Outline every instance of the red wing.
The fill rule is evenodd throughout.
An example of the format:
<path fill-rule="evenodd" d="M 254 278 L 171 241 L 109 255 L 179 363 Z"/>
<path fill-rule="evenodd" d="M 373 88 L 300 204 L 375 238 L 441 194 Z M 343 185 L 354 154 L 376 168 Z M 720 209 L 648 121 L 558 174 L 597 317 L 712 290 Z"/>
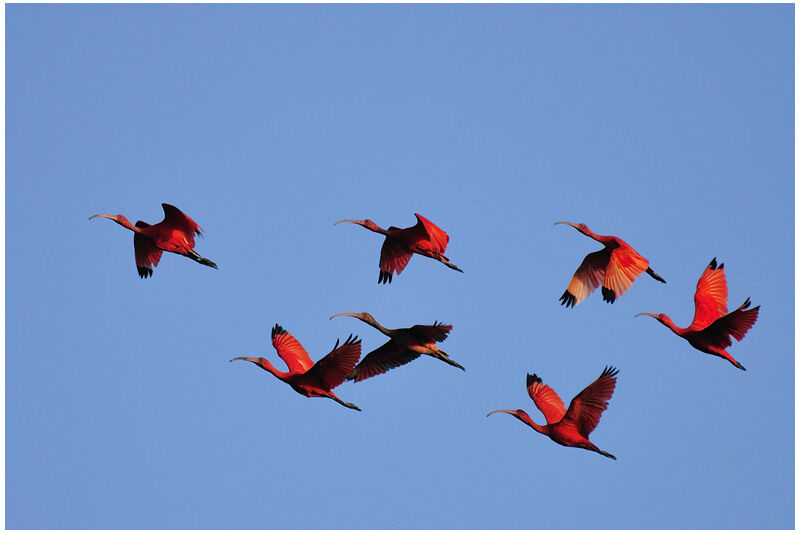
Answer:
<path fill-rule="evenodd" d="M 194 235 L 202 235 L 202 230 L 198 224 L 177 208 L 169 204 L 162 203 L 162 207 L 165 213 L 165 217 L 162 223 L 169 227 L 177 229 L 185 234 L 188 242 L 191 244 L 190 248 L 194 249 Z"/>
<path fill-rule="evenodd" d="M 409 333 L 413 336 L 418 339 L 420 343 L 425 344 L 433 342 L 440 342 L 445 340 L 452 329 L 453 325 L 445 325 L 441 323 L 435 322 L 434 325 L 416 325 L 410 328 L 409 329 Z"/>
<path fill-rule="evenodd" d="M 694 298 L 695 304 L 695 315 L 690 328 L 699 330 L 707 327 L 713 322 L 727 313 L 727 305 L 728 291 L 723 263 L 717 267 L 715 257 L 705 269 L 698 282 Z"/>
<path fill-rule="evenodd" d="M 730 313 L 716 320 L 707 327 L 701 332 L 712 345 L 721 348 L 725 348 L 733 344 L 729 337 L 732 336 L 738 341 L 742 340 L 746 334 L 756 321 L 759 313 L 760 306 L 751 309 L 747 309 L 750 303 L 749 298 L 742 306 Z"/>
<path fill-rule="evenodd" d="M 291 373 L 305 373 L 314 365 L 308 354 L 299 342 L 289 333 L 277 324 L 273 327 L 271 335 L 272 343 L 278 355 L 287 365 Z"/>
<path fill-rule="evenodd" d="M 575 273 L 561 299 L 563 303 L 570 307 L 578 304 L 591 294 L 599 285 L 605 274 L 610 255 L 609 250 L 604 249 L 588 254 L 583 261 Z"/>
<path fill-rule="evenodd" d="M 158 265 L 163 251 L 157 247 L 150 239 L 135 232 L 134 239 L 135 262 L 137 266 L 137 270 L 141 278 L 146 278 L 152 275 L 152 269 Z M 137 221 L 135 226 L 141 228 L 150 227 L 150 224 L 142 221 Z"/>
<path fill-rule="evenodd" d="M 350 336 L 346 340 L 340 347 L 338 339 L 336 344 L 331 352 L 321 359 L 309 370 L 308 374 L 318 376 L 327 390 L 331 390 L 341 384 L 352 371 L 358 362 L 361 354 L 361 340 L 356 337 Z"/>
<path fill-rule="evenodd" d="M 352 373 L 348 376 L 358 382 L 371 377 L 382 374 L 394 368 L 404 365 L 420 356 L 420 354 L 409 350 L 401 346 L 390 340 L 380 347 L 366 355 L 361 362 L 357 365 Z"/>
<path fill-rule="evenodd" d="M 603 282 L 603 287 L 614 292 L 614 298 L 618 298 L 632 286 L 634 280 L 648 268 L 648 261 L 636 252 L 634 249 L 627 245 L 622 245 L 612 250 Z"/>
<path fill-rule="evenodd" d="M 449 241 L 449 235 L 443 230 L 424 217 L 415 213 L 418 223 L 413 228 L 416 233 L 423 232 L 427 235 L 427 239 L 430 243 L 430 249 L 444 255 Z"/>
<path fill-rule="evenodd" d="M 572 400 L 564 418 L 572 420 L 583 437 L 588 438 L 589 434 L 595 429 L 615 389 L 617 370 L 612 367 L 606 367 L 600 377 L 588 386 Z"/>
<path fill-rule="evenodd" d="M 527 387 L 529 395 L 537 407 L 544 415 L 548 424 L 558 423 L 564 416 L 566 411 L 563 402 L 554 390 L 547 385 L 543 384 L 541 379 L 535 374 L 527 374 Z"/>
<path fill-rule="evenodd" d="M 380 261 L 379 267 L 382 272 L 395 273 L 400 274 L 406 266 L 411 258 L 412 254 L 410 253 L 402 242 L 392 237 L 387 236 L 381 248 Z"/>

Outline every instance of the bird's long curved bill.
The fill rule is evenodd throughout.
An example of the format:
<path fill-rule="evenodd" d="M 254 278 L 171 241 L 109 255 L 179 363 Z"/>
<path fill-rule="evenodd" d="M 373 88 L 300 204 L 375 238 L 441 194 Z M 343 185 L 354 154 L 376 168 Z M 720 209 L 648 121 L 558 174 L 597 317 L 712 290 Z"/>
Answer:
<path fill-rule="evenodd" d="M 341 313 L 333 315 L 328 319 L 330 319 L 341 316 L 349 316 L 358 318 L 358 314 L 356 313 Z"/>
<path fill-rule="evenodd" d="M 557 221 L 559 222 L 555 222 L 554 225 L 562 224 L 567 225 L 574 227 L 578 226 L 574 223 L 573 223 L 566 221 Z"/>
<path fill-rule="evenodd" d="M 639 313 L 634 316 L 637 317 L 645 315 L 643 316 L 649 316 L 657 319 L 658 318 L 656 314 L 644 312 L 643 313 Z"/>
<path fill-rule="evenodd" d="M 97 217 L 102 217 L 111 219 L 115 219 L 114 218 L 112 215 L 104 214 L 96 214 L 94 215 L 89 217 L 89 221 L 90 220 Z"/>
<path fill-rule="evenodd" d="M 334 226 L 339 224 L 342 223 L 352 223 L 359 224 L 363 222 L 364 221 L 360 220 L 344 219 L 346 220 L 341 220 L 334 223 Z"/>
<path fill-rule="evenodd" d="M 247 357 L 236 357 L 232 359 L 228 362 L 232 362 L 236 360 L 245 360 L 251 362 L 255 362 L 253 358 Z"/>
<path fill-rule="evenodd" d="M 491 415 L 491 414 L 500 413 L 505 413 L 510 414 L 513 416 L 516 414 L 512 411 L 508 410 L 496 410 L 491 412 L 486 415 L 487 417 Z"/>

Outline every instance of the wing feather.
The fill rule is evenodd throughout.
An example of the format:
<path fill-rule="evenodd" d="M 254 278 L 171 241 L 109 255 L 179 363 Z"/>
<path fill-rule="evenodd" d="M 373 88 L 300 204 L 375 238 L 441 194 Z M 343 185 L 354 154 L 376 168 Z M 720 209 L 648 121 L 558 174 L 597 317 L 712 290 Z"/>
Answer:
<path fill-rule="evenodd" d="M 408 251 L 404 244 L 399 240 L 388 235 L 385 239 L 381 249 L 380 260 L 380 270 L 387 273 L 391 276 L 392 273 L 400 274 L 404 269 L 412 257 L 412 253 Z"/>
<path fill-rule="evenodd" d="M 631 287 L 635 279 L 643 273 L 648 267 L 648 261 L 627 244 L 612 249 L 603 282 L 603 288 L 613 291 L 613 296 L 609 295 L 608 299 L 612 302 L 619 297 Z"/>
<path fill-rule="evenodd" d="M 371 377 L 382 374 L 394 368 L 404 365 L 417 358 L 420 354 L 397 344 L 393 340 L 389 340 L 385 344 L 366 355 L 350 374 L 348 378 L 358 382 Z"/>
<path fill-rule="evenodd" d="M 162 223 L 178 230 L 185 234 L 186 238 L 190 245 L 190 248 L 194 249 L 194 235 L 202 235 L 202 230 L 198 224 L 179 209 L 169 204 L 162 203 L 162 207 L 165 213 L 165 217 Z"/>
<path fill-rule="evenodd" d="M 145 278 L 152 276 L 153 268 L 157 266 L 160 260 L 163 251 L 156 246 L 152 240 L 138 233 L 134 233 L 134 241 L 135 261 L 137 266 L 137 270 L 141 278 Z M 152 225 L 142 221 L 137 221 L 135 226 L 141 228 L 146 228 Z"/>
<path fill-rule="evenodd" d="M 361 340 L 354 336 L 349 336 L 340 347 L 338 339 L 331 352 L 317 362 L 308 372 L 311 375 L 316 375 L 322 382 L 324 387 L 330 390 L 340 385 L 353 370 L 359 360 L 361 353 Z"/>
<path fill-rule="evenodd" d="M 586 439 L 596 427 L 615 389 L 617 370 L 612 367 L 606 367 L 600 376 L 573 399 L 564 417 L 575 423 L 579 433 Z"/>
<path fill-rule="evenodd" d="M 558 422 L 564 417 L 566 410 L 563 402 L 554 390 L 547 385 L 543 384 L 541 378 L 534 374 L 528 374 L 526 383 L 529 395 L 537 407 L 544 415 L 548 424 L 553 424 Z"/>
<path fill-rule="evenodd" d="M 291 372 L 296 373 L 306 373 L 314 364 L 306 351 L 296 339 L 279 325 L 276 323 L 272 330 L 271 337 L 272 343 L 279 357 L 284 361 Z"/>
<path fill-rule="evenodd" d="M 581 302 L 591 294 L 600 284 L 605 275 L 607 265 L 609 261 L 610 253 L 608 249 L 604 249 L 588 254 L 576 271 L 571 280 L 565 292 L 561 298 L 561 302 L 568 307 L 573 307 Z"/>
<path fill-rule="evenodd" d="M 430 243 L 430 249 L 441 254 L 445 252 L 450 239 L 446 232 L 424 217 L 419 214 L 415 213 L 418 223 L 413 228 L 415 232 L 424 233 Z"/>
<path fill-rule="evenodd" d="M 689 329 L 701 330 L 709 326 L 718 319 L 727 314 L 728 289 L 723 264 L 717 266 L 715 257 L 704 270 L 698 282 L 694 298 L 695 304 L 695 314 Z"/>
<path fill-rule="evenodd" d="M 452 325 L 445 325 L 442 323 L 436 322 L 432 325 L 416 325 L 409 328 L 409 334 L 417 338 L 421 344 L 425 344 L 433 342 L 440 342 L 445 340 L 453 327 Z"/>

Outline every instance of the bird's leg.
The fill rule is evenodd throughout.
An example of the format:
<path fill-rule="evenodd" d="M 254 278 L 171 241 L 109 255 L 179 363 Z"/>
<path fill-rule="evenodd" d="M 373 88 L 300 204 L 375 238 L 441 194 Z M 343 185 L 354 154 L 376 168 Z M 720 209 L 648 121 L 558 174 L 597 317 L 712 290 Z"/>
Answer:
<path fill-rule="evenodd" d="M 463 366 L 451 359 L 449 357 L 445 352 L 439 350 L 430 354 L 430 355 L 452 366 L 459 368 L 463 371 L 465 371 L 465 368 Z"/>
<path fill-rule="evenodd" d="M 361 411 L 361 409 L 353 403 L 345 402 L 332 393 L 328 393 L 328 397 L 332 399 L 338 403 L 348 408 L 353 409 L 359 411 Z"/>
<path fill-rule="evenodd" d="M 449 259 L 445 256 L 440 254 L 436 259 L 444 264 L 450 268 L 463 273 L 463 270 L 462 270 L 458 267 L 449 261 Z"/>
<path fill-rule="evenodd" d="M 651 268 L 647 267 L 649 268 L 645 272 L 658 281 L 663 282 L 661 283 L 666 283 L 666 281 L 657 274 Z"/>
<path fill-rule="evenodd" d="M 195 261 L 199 263 L 213 268 L 218 269 L 217 265 L 209 259 L 204 258 L 198 254 L 193 250 L 186 250 L 186 256 Z"/>

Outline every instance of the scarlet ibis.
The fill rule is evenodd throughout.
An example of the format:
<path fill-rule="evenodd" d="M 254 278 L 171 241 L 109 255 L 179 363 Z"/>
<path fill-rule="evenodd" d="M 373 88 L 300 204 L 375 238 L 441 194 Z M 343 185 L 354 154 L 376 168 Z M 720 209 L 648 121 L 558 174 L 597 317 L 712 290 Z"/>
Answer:
<path fill-rule="evenodd" d="M 640 313 L 636 317 L 643 315 L 651 316 L 685 339 L 697 350 L 726 359 L 736 367 L 742 370 L 747 370 L 724 349 L 732 344 L 730 335 L 740 342 L 757 320 L 760 306 L 748 309 L 751 303 L 749 298 L 737 309 L 728 314 L 727 307 L 728 290 L 723 263 L 718 266 L 714 257 L 702 274 L 698 282 L 694 298 L 695 304 L 695 314 L 692 323 L 686 328 L 677 327 L 666 314 Z"/>
<path fill-rule="evenodd" d="M 387 230 L 381 228 L 369 219 L 361 220 L 342 220 L 335 223 L 354 223 L 386 236 L 381 249 L 380 260 L 380 271 L 378 283 L 391 283 L 393 273 L 400 274 L 408 263 L 413 253 L 432 258 L 459 272 L 464 272 L 450 261 L 444 254 L 449 241 L 449 236 L 440 228 L 419 214 L 415 214 L 418 221 L 416 225 L 403 229 L 392 226 Z"/>
<path fill-rule="evenodd" d="M 635 279 L 644 272 L 662 283 L 667 283 L 648 266 L 648 260 L 643 257 L 624 241 L 617 237 L 594 234 L 584 223 L 577 224 L 569 222 L 557 222 L 554 224 L 565 224 L 573 227 L 583 234 L 596 240 L 604 245 L 604 249 L 588 254 L 584 259 L 572 278 L 566 290 L 559 299 L 562 305 L 573 307 L 578 304 L 591 294 L 602 283 L 602 293 L 604 301 L 612 303 L 625 292 L 629 289 Z"/>
<path fill-rule="evenodd" d="M 154 267 L 158 265 L 163 251 L 175 253 L 189 258 L 201 264 L 217 269 L 217 265 L 208 259 L 202 257 L 194 251 L 194 235 L 202 235 L 202 230 L 198 224 L 177 208 L 165 203 L 161 203 L 166 217 L 154 226 L 139 220 L 133 226 L 124 215 L 97 214 L 88 218 L 102 217 L 107 218 L 134 232 L 134 247 L 137 270 L 141 279 L 152 275 Z"/>
<path fill-rule="evenodd" d="M 449 358 L 447 354 L 436 346 L 434 342 L 440 342 L 446 339 L 452 326 L 436 322 L 432 325 L 416 325 L 409 328 L 391 329 L 386 328 L 377 322 L 369 313 L 342 313 L 329 317 L 348 316 L 354 317 L 372 326 L 391 338 L 385 344 L 368 354 L 364 358 L 346 378 L 357 382 L 386 372 L 391 369 L 405 364 L 415 359 L 421 354 L 426 354 L 465 371 L 463 366 Z"/>
<path fill-rule="evenodd" d="M 295 391 L 307 397 L 325 397 L 330 398 L 348 408 L 362 411 L 355 405 L 341 400 L 331 390 L 341 384 L 353 369 L 360 358 L 361 348 L 361 340 L 354 336 L 349 336 L 340 347 L 338 338 L 333 350 L 314 364 L 300 343 L 289 333 L 277 324 L 273 327 L 271 335 L 272 343 L 278 355 L 287 364 L 288 372 L 279 371 L 265 358 L 237 357 L 229 361 L 246 360 L 255 364 L 291 386 Z"/>
<path fill-rule="evenodd" d="M 541 378 L 534 374 L 528 374 L 526 384 L 530 396 L 536 406 L 545 416 L 547 424 L 543 426 L 536 424 L 524 410 L 498 410 L 490 412 L 487 416 L 500 412 L 511 414 L 538 432 L 548 436 L 558 444 L 569 447 L 578 447 L 593 451 L 612 459 L 617 459 L 614 455 L 600 449 L 588 439 L 589 435 L 596 427 L 615 389 L 617 369 L 607 366 L 599 377 L 572 399 L 568 409 L 565 409 L 563 402 L 552 388 L 543 384 Z"/>

